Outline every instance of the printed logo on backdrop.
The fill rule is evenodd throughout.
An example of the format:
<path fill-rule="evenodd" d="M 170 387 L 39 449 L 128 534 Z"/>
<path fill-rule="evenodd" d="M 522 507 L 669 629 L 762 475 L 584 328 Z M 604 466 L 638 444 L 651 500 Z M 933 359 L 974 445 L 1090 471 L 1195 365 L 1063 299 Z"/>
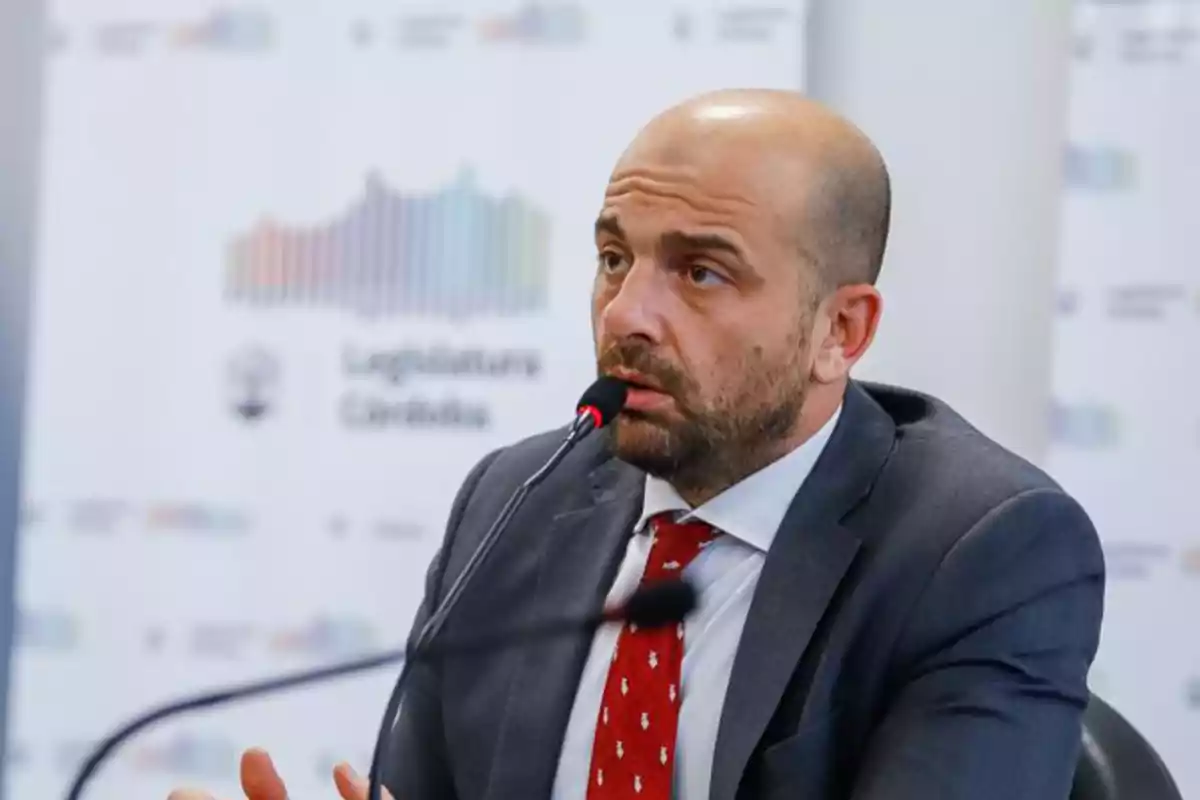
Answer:
<path fill-rule="evenodd" d="M 69 507 L 66 526 L 73 532 L 85 535 L 108 535 L 116 533 L 126 523 L 133 513 L 127 502 L 116 499 L 96 498 L 88 498 L 72 502 Z"/>
<path fill-rule="evenodd" d="M 349 37 L 352 42 L 360 48 L 365 49 L 372 47 L 376 40 L 377 36 L 377 27 L 372 22 L 362 19 L 357 19 L 350 24 L 349 31 Z"/>
<path fill-rule="evenodd" d="M 1058 291 L 1056 298 L 1056 313 L 1061 318 L 1071 317 L 1076 315 L 1079 311 L 1082 300 L 1080 290 L 1076 288 L 1061 287 Z"/>
<path fill-rule="evenodd" d="M 431 194 L 407 194 L 391 189 L 379 174 L 368 175 L 362 196 L 333 220 L 312 225 L 287 226 L 267 217 L 231 241 L 227 254 L 225 298 L 228 303 L 262 312 L 277 312 L 288 309 L 345 311 L 365 318 L 404 316 L 461 321 L 484 316 L 514 319 L 545 310 L 548 302 L 550 221 L 546 213 L 518 194 L 493 197 L 478 190 L 472 170 L 464 170 L 448 185 Z"/>
<path fill-rule="evenodd" d="M 1068 190 L 1095 192 L 1120 192 L 1132 189 L 1136 180 L 1136 161 L 1132 151 L 1112 146 L 1086 146 L 1076 143 L 1067 145 L 1064 160 L 1064 180 Z"/>
<path fill-rule="evenodd" d="M 548 45 L 561 44 L 577 44 L 582 42 L 586 34 L 586 15 L 581 5 L 573 3 L 529 3 L 512 13 L 489 17 L 482 20 L 478 27 L 481 42 L 492 44 Z"/>
<path fill-rule="evenodd" d="M 542 373 L 542 354 L 535 350 L 494 350 L 435 345 L 431 347 L 402 347 L 392 350 L 364 350 L 348 345 L 343 354 L 343 371 L 348 380 L 375 388 L 375 392 L 352 391 L 344 396 L 340 416 L 347 427 L 380 429 L 388 427 L 484 430 L 492 425 L 492 413 L 486 402 L 453 396 L 436 398 L 414 393 L 415 385 L 420 379 L 477 383 L 484 381 L 533 381 Z M 379 393 L 379 389 L 402 392 L 403 396 L 394 398 Z"/>
<path fill-rule="evenodd" d="M 322 616 L 298 627 L 279 630 L 270 634 L 266 640 L 270 652 L 282 656 L 301 656 L 325 658 L 342 658 L 371 651 L 378 646 L 376 628 L 362 617 L 330 617 Z"/>
<path fill-rule="evenodd" d="M 1051 406 L 1050 432 L 1052 441 L 1060 445 L 1077 449 L 1110 449 L 1118 443 L 1120 436 L 1120 423 L 1115 410 L 1108 406 L 1094 403 L 1066 404 L 1060 401 L 1054 401 Z"/>
<path fill-rule="evenodd" d="M 1186 307 L 1189 300 L 1189 292 L 1183 284 L 1131 284 L 1109 288 L 1107 295 L 1107 311 L 1110 318 L 1131 321 L 1152 321 L 1164 319 L 1173 311 Z"/>
<path fill-rule="evenodd" d="M 782 7 L 778 5 L 746 5 L 718 11 L 717 37 L 720 41 L 730 43 L 759 43 L 771 41 L 777 32 L 786 31 L 791 35 L 794 30 L 794 17 L 792 9 Z"/>
<path fill-rule="evenodd" d="M 145 515 L 145 528 L 152 533 L 162 533 L 193 534 L 205 537 L 228 538 L 247 534 L 253 525 L 249 514 L 238 509 L 201 503 L 183 502 L 163 502 L 150 506 Z"/>
<path fill-rule="evenodd" d="M 1179 64 L 1186 62 L 1200 41 L 1200 30 L 1197 19 L 1186 12 L 1185 3 L 1151 3 L 1146 0 L 1106 0 L 1102 2 L 1078 0 L 1072 52 L 1076 62 L 1089 62 L 1107 56 L 1121 63 L 1132 65 Z M 1134 15 L 1107 16 L 1117 25 L 1098 26 L 1095 9 L 1100 6 L 1125 6 L 1148 7 L 1149 13 Z M 1155 4 L 1161 10 L 1155 13 Z"/>
<path fill-rule="evenodd" d="M 94 32 L 94 41 L 96 49 L 105 56 L 124 57 L 140 55 L 149 43 L 159 38 L 162 26 L 158 23 L 141 20 L 112 20 L 99 23 Z"/>
<path fill-rule="evenodd" d="M 216 780 L 226 780 L 232 775 L 236 775 L 241 749 L 231 741 L 223 737 L 184 733 L 157 742 L 134 747 L 123 761 L 136 772 L 151 773 L 180 778 Z"/>
<path fill-rule="evenodd" d="M 377 628 L 362 616 L 322 616 L 300 624 L 284 627 L 265 627 L 246 620 L 207 621 L 198 623 L 190 630 L 187 641 L 188 655 L 202 659 L 232 660 L 263 657 L 288 658 L 300 656 L 309 661 L 350 657 L 371 651 L 379 645 Z M 164 636 L 157 649 L 170 646 L 170 640 Z"/>
<path fill-rule="evenodd" d="M 324 530 L 331 539 L 344 540 L 353 536 L 363 536 L 380 541 L 411 543 L 424 538 L 427 530 L 425 525 L 415 520 L 383 518 L 351 521 L 346 516 L 331 516 L 325 521 Z"/>
<path fill-rule="evenodd" d="M 1163 3 L 1163 13 L 1130 18 L 1131 24 L 1124 31 L 1120 46 L 1122 61 L 1134 64 L 1182 64 L 1195 50 L 1196 45 L 1199 40 L 1196 22 L 1180 7 L 1172 8 L 1172 4 Z"/>
<path fill-rule="evenodd" d="M 548 305 L 550 220 L 546 213 L 518 194 L 495 197 L 480 191 L 470 170 L 433 194 L 404 194 L 389 187 L 379 175 L 368 176 L 363 195 L 338 217 L 314 226 L 285 226 L 267 218 L 232 240 L 228 252 L 225 298 L 230 305 L 262 314 L 347 312 L 365 320 L 396 317 L 446 321 L 460 327 L 474 319 L 519 320 L 545 311 Z M 433 343 L 380 349 L 346 345 L 341 361 L 343 376 L 355 386 L 343 396 L 338 411 L 344 426 L 359 429 L 405 428 L 485 430 L 493 423 L 489 403 L 455 394 L 435 396 L 418 390 L 417 380 L 468 383 L 538 380 L 542 373 L 542 350 Z M 264 379 L 255 370 L 242 368 L 239 398 L 253 414 L 272 386 L 269 369 Z"/>
<path fill-rule="evenodd" d="M 229 406 L 236 416 L 248 423 L 260 422 L 277 404 L 281 386 L 281 368 L 278 360 L 271 352 L 259 347 L 249 347 L 237 353 L 230 359 L 226 371 L 226 385 Z"/>
<path fill-rule="evenodd" d="M 160 652 L 165 649 L 167 642 L 167 635 L 165 630 L 160 627 L 151 627 L 146 630 L 143 638 L 143 642 L 146 649 L 152 652 Z"/>
<path fill-rule="evenodd" d="M 370 527 L 370 532 L 376 539 L 388 541 L 415 541 L 422 538 L 425 533 L 425 527 L 418 522 L 394 519 L 379 519 L 374 521 Z"/>
<path fill-rule="evenodd" d="M 171 50 L 190 51 L 204 51 L 235 54 L 260 53 L 269 50 L 274 45 L 274 21 L 266 12 L 253 8 L 220 8 L 198 19 L 175 21 L 135 19 L 116 19 L 103 21 L 95 28 L 93 36 L 96 48 L 103 55 L 124 57 L 140 55 L 154 44 Z"/>
<path fill-rule="evenodd" d="M 684 43 L 689 42 L 693 39 L 695 23 L 694 17 L 690 12 L 680 11 L 674 15 L 672 27 L 674 38 L 679 42 Z"/>
<path fill-rule="evenodd" d="M 80 628 L 77 617 L 61 609 L 45 608 L 18 607 L 15 616 L 15 645 L 24 650 L 39 650 L 55 652 L 66 652 L 75 650 L 78 646 L 80 638 Z"/>
<path fill-rule="evenodd" d="M 443 13 L 427 13 L 415 15 L 407 15 L 397 20 L 395 28 L 395 43 L 398 49 L 409 50 L 424 50 L 443 49 L 454 44 L 454 37 L 467 28 L 467 21 L 462 15 Z"/>
<path fill-rule="evenodd" d="M 228 52 L 246 53 L 266 51 L 274 42 L 274 21 L 266 12 L 258 8 L 244 7 L 238 8 L 224 7 L 213 11 L 199 21 L 174 25 L 167 38 L 172 46 L 181 49 L 203 49 Z"/>
<path fill-rule="evenodd" d="M 208 621 L 197 623 L 191 630 L 187 640 L 188 654 L 198 658 L 211 659 L 238 659 L 246 656 L 255 648 L 259 641 L 259 633 L 253 624 L 247 621 L 234 620 L 232 621 Z M 155 649 L 162 650 L 169 646 L 168 634 L 160 629 L 154 629 L 147 635 L 148 643 L 151 637 L 155 637 Z"/>

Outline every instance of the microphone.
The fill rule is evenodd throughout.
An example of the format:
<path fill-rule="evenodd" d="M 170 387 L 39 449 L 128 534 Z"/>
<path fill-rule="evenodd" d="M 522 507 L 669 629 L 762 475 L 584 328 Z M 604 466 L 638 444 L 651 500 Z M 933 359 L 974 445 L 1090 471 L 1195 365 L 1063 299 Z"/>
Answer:
<path fill-rule="evenodd" d="M 511 521 L 531 490 L 545 480 L 554 469 L 586 434 L 611 422 L 620 412 L 626 402 L 628 387 L 625 382 L 610 376 L 602 376 L 590 385 L 577 403 L 576 416 L 564 440 L 543 466 L 516 489 L 478 545 L 438 605 L 422 627 L 413 643 L 414 650 L 419 651 L 429 647 L 441 631 L 464 591 Z M 388 702 L 376 741 L 368 776 L 368 800 L 381 800 L 381 763 L 400 704 L 411 667 L 414 662 L 411 658 L 404 662 Z"/>
<path fill-rule="evenodd" d="M 168 717 L 274 693 L 298 686 L 336 679 L 397 662 L 430 661 L 502 649 L 560 635 L 590 633 L 604 623 L 629 622 L 647 629 L 682 622 L 694 609 L 698 601 L 694 588 L 683 580 L 671 579 L 641 587 L 620 604 L 582 617 L 563 617 L 536 622 L 497 633 L 440 640 L 421 651 L 410 652 L 405 648 L 398 648 L 314 669 L 295 672 L 278 677 L 210 691 L 157 707 L 140 715 L 118 728 L 93 749 L 78 772 L 67 795 L 67 800 L 78 800 L 90 778 L 120 744 L 145 727 Z"/>
<path fill-rule="evenodd" d="M 626 401 L 628 387 L 626 383 L 610 376 L 603 376 L 594 382 L 583 394 L 577 404 L 577 416 L 568 435 L 568 440 L 580 438 L 591 430 L 608 424 L 622 409 Z"/>

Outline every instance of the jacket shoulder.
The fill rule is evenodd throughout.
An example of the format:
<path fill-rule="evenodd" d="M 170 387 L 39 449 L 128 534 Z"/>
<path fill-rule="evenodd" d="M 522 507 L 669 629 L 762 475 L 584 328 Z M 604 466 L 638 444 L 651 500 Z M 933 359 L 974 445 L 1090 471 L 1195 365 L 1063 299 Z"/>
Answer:
<path fill-rule="evenodd" d="M 896 424 L 896 445 L 889 468 L 918 495 L 932 494 L 947 502 L 954 501 L 989 509 L 1011 497 L 1035 490 L 1062 492 L 1062 487 L 1044 470 L 982 432 L 947 403 L 934 396 L 908 389 L 880 384 L 863 384 L 863 388 Z"/>

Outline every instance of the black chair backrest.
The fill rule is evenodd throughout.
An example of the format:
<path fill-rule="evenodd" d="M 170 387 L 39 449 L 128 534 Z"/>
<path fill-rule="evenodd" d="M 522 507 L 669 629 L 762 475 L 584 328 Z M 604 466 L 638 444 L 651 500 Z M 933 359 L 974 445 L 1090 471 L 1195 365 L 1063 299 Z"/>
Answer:
<path fill-rule="evenodd" d="M 1115 710 L 1097 696 L 1092 695 L 1084 720 L 1081 752 L 1069 800 L 1183 800 L 1179 790 L 1158 754 L 1145 738 Z"/>

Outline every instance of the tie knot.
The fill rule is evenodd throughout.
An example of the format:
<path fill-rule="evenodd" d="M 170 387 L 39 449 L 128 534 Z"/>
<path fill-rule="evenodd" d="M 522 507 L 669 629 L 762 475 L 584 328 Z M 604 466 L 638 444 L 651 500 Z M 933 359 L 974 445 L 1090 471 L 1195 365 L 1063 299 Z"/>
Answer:
<path fill-rule="evenodd" d="M 681 571 L 717 536 L 716 530 L 706 522 L 700 521 L 676 522 L 670 514 L 660 514 L 651 519 L 651 532 L 654 537 L 644 579 L 678 578 Z"/>

